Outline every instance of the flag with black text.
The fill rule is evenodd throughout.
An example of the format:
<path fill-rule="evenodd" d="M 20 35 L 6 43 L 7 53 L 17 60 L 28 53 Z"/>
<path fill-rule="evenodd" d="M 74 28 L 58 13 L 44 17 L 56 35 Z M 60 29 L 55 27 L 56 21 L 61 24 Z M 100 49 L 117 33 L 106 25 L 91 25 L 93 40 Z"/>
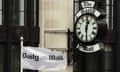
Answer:
<path fill-rule="evenodd" d="M 67 64 L 66 60 L 66 56 L 63 52 L 57 51 L 56 50 L 52 51 L 51 50 L 46 48 L 32 47 L 23 47 L 21 51 L 23 52 L 21 52 L 22 54 L 22 58 L 21 56 L 22 60 L 22 64 L 24 69 L 39 70 L 58 70 L 65 69 Z"/>

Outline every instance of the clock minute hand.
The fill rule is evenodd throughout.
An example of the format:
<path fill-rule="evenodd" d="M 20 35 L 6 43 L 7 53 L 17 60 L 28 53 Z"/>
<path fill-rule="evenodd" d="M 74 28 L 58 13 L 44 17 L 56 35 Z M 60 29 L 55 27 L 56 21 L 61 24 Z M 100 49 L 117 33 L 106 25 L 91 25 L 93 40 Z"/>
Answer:
<path fill-rule="evenodd" d="M 86 34 L 86 39 L 87 41 L 87 37 L 88 25 L 89 23 L 88 18 L 87 18 L 85 30 Z"/>

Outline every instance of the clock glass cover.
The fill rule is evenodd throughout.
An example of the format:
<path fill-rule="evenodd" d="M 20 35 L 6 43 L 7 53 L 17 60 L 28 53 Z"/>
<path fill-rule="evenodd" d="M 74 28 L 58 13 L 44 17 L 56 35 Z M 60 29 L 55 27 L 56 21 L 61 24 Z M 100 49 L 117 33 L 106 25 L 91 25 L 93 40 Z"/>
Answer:
<path fill-rule="evenodd" d="M 76 35 L 79 39 L 80 41 L 85 42 L 90 42 L 94 40 L 95 39 L 98 32 L 98 25 L 95 17 L 91 15 L 84 15 L 82 16 L 78 19 L 75 27 L 75 31 Z"/>

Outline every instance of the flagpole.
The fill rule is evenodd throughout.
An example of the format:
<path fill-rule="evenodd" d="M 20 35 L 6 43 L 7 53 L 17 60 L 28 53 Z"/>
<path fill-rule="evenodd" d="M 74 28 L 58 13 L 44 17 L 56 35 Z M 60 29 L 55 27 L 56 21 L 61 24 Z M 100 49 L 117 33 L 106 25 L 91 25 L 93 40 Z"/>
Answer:
<path fill-rule="evenodd" d="M 21 64 L 20 68 L 20 72 L 23 72 L 23 68 L 22 59 L 22 54 L 23 42 L 24 39 L 22 35 L 20 38 L 20 43 L 21 51 L 20 55 L 21 53 L 20 57 L 21 55 L 20 60 L 21 61 L 20 64 Z"/>

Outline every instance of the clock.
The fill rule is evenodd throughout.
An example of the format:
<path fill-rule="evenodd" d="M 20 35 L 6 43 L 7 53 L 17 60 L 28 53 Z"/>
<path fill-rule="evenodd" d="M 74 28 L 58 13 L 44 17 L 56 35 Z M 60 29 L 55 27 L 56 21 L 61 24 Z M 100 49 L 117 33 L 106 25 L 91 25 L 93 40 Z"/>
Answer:
<path fill-rule="evenodd" d="M 94 44 L 95 44 L 97 39 L 102 39 L 100 38 L 104 36 L 104 34 L 102 33 L 106 32 L 107 26 L 105 24 L 99 23 L 102 21 L 98 21 L 97 17 L 93 16 L 95 15 L 87 14 L 83 14 L 85 15 L 80 16 L 76 21 L 74 28 L 74 32 L 76 36 L 76 38 L 81 42 L 79 43 L 85 44 L 89 44 L 87 45 Z M 104 32 L 101 32 L 102 31 Z"/>

